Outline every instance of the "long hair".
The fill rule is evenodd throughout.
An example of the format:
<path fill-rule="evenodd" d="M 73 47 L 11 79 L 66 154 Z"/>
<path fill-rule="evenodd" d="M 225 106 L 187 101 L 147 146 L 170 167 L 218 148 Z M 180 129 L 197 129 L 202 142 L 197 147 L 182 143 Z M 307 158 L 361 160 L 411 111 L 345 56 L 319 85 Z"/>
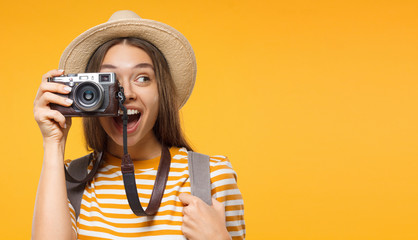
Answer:
<path fill-rule="evenodd" d="M 158 115 L 154 126 L 153 131 L 158 141 L 162 144 L 168 147 L 184 147 L 189 150 L 193 150 L 184 136 L 181 128 L 178 109 L 176 88 L 170 72 L 168 64 L 162 53 L 152 44 L 142 39 L 134 38 L 118 38 L 109 41 L 100 46 L 94 53 L 90 59 L 86 68 L 86 72 L 99 72 L 106 53 L 113 46 L 120 44 L 127 44 L 144 50 L 150 57 L 154 66 L 154 69 L 157 82 L 159 98 L 159 106 Z M 99 122 L 98 117 L 86 117 L 82 119 L 87 149 L 101 152 L 105 150 L 107 145 L 107 135 Z"/>

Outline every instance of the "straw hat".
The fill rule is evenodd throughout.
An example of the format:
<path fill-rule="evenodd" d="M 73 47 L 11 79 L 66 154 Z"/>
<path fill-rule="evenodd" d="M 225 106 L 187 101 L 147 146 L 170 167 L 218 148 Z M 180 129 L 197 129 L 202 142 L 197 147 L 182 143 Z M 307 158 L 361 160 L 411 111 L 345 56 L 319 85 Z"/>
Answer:
<path fill-rule="evenodd" d="M 143 39 L 151 43 L 159 49 L 167 60 L 177 91 L 178 97 L 179 109 L 183 106 L 189 97 L 193 89 L 196 77 L 196 59 L 192 47 L 185 37 L 179 32 L 173 28 L 163 23 L 152 20 L 141 18 L 132 11 L 124 10 L 115 12 L 107 22 L 96 26 L 89 29 L 74 39 L 64 51 L 60 59 L 59 68 L 64 69 L 66 73 L 76 73 L 85 72 L 88 61 L 94 52 L 98 47 L 106 42 L 116 38 L 125 37 L 133 37 Z"/>

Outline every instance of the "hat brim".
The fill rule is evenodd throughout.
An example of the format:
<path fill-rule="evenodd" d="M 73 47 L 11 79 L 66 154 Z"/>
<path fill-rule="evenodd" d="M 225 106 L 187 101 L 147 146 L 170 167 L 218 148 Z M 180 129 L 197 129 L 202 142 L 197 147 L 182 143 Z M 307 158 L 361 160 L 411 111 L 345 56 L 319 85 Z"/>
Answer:
<path fill-rule="evenodd" d="M 74 39 L 64 51 L 60 59 L 59 68 L 64 69 L 66 73 L 76 73 L 85 72 L 86 67 L 89 60 L 96 49 L 103 44 L 113 39 L 124 37 L 133 37 L 143 39 L 153 44 L 162 52 L 168 63 L 172 77 L 176 87 L 178 108 L 179 109 L 186 103 L 194 87 L 196 76 L 196 62 L 195 55 L 191 46 L 185 37 L 175 29 L 163 23 L 147 19 L 121 19 L 123 20 L 112 21 L 101 24 L 91 28 Z"/>

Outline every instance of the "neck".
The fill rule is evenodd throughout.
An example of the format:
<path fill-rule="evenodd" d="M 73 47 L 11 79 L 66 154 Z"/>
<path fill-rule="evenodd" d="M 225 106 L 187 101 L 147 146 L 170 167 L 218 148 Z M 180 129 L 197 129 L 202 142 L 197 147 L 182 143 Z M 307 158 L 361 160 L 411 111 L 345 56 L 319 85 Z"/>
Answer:
<path fill-rule="evenodd" d="M 162 146 L 158 141 L 153 133 L 152 135 L 146 137 L 135 144 L 131 145 L 130 146 L 128 138 L 128 152 L 132 160 L 146 160 L 161 156 Z M 108 136 L 107 146 L 107 150 L 110 154 L 120 158 L 124 155 L 123 146 L 119 145 L 115 142 Z"/>

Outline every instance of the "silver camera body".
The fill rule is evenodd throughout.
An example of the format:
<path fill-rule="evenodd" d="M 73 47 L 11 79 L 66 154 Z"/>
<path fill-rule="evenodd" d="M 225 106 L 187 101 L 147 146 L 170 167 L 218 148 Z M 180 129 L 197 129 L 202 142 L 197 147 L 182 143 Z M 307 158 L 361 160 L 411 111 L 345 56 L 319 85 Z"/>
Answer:
<path fill-rule="evenodd" d="M 120 90 L 118 82 L 115 73 L 108 72 L 104 73 L 83 73 L 63 75 L 58 77 L 48 78 L 48 82 L 60 83 L 72 87 L 72 91 L 67 96 L 74 101 L 70 107 L 66 107 L 56 104 L 51 104 L 51 108 L 60 111 L 65 116 L 73 117 L 74 116 L 117 116 L 119 107 L 117 95 Z"/>

